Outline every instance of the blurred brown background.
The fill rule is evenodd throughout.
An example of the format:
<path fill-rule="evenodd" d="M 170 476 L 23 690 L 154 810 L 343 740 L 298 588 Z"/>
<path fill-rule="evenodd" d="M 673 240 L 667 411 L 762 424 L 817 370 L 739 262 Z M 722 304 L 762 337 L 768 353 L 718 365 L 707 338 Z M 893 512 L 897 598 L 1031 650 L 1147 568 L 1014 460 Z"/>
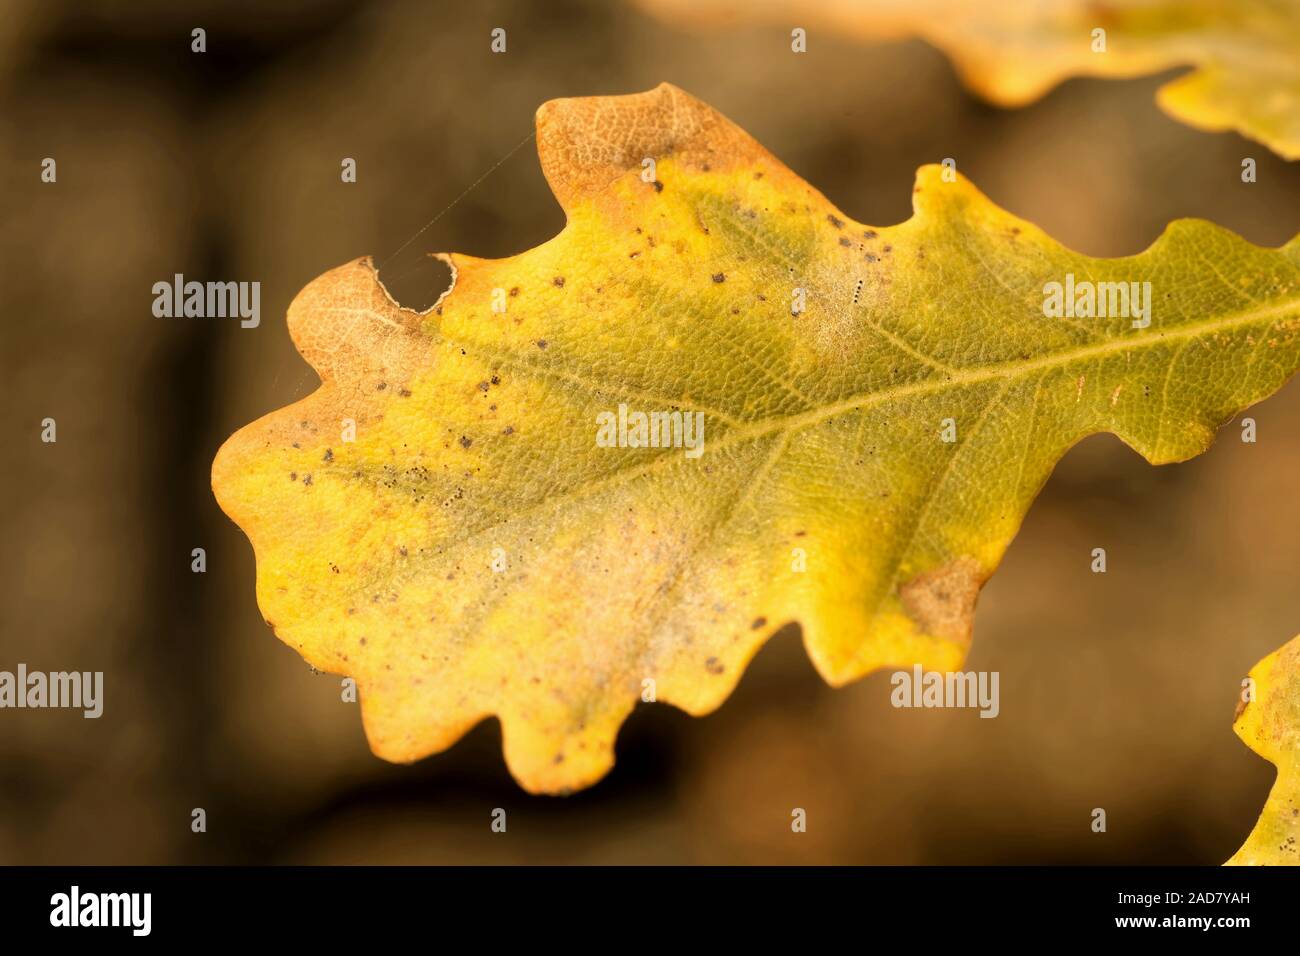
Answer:
<path fill-rule="evenodd" d="M 550 238 L 563 224 L 526 139 L 545 98 L 640 91 L 668 79 L 722 110 L 856 219 L 885 225 L 908 217 L 914 168 L 949 156 L 995 201 L 1082 252 L 1112 256 L 1139 252 L 1175 217 L 1211 218 L 1259 244 L 1279 245 L 1300 229 L 1300 170 L 1235 135 L 1201 133 L 1166 118 L 1152 100 L 1161 79 L 1069 82 L 1032 108 L 1003 113 L 970 98 L 940 53 L 918 42 L 868 46 L 812 31 L 806 56 L 789 53 L 789 29 L 758 26 L 690 33 L 617 3 L 220 2 L 103 4 L 9 0 L 0 24 L 0 284 L 4 449 L 0 480 L 0 669 L 105 670 L 105 715 L 96 722 L 69 711 L 0 711 L 0 863 L 414 862 L 981 863 L 1220 863 L 1250 831 L 1274 773 L 1230 732 L 1239 678 L 1300 629 L 1299 382 L 1254 410 L 1260 441 L 1243 445 L 1233 424 L 1208 454 L 1185 465 L 1152 469 L 1108 435 L 1090 438 L 1065 458 L 981 600 L 970 668 L 1002 672 L 1001 715 L 891 709 L 886 673 L 834 692 L 815 676 L 792 630 L 773 639 L 720 712 L 699 721 L 665 707 L 643 706 L 623 729 L 616 770 L 597 787 L 566 799 L 527 797 L 505 772 L 496 724 L 483 724 L 451 751 L 409 767 L 386 765 L 367 751 L 356 706 L 341 702 L 338 677 L 316 675 L 265 627 L 255 605 L 252 550 L 212 500 L 207 473 L 216 447 L 239 426 L 312 390 L 316 379 L 291 346 L 282 319 L 291 297 L 316 274 L 366 252 L 388 257 L 440 211 L 448 210 L 381 272 L 402 302 L 427 306 L 447 281 L 427 250 L 506 256 Z M 261 281 L 262 324 L 153 317 L 151 285 L 178 272 L 189 278 Z M 1089 573 L 1091 548 L 1108 548 L 1110 573 Z M 489 53 L 489 30 L 507 28 L 508 54 Z M 190 573 L 190 548 L 207 548 L 208 573 Z M 358 184 L 340 183 L 341 158 L 358 160 Z M 508 810 L 508 834 L 489 832 L 492 808 Z M 43 417 L 58 420 L 58 444 L 39 442 Z M 808 833 L 790 832 L 791 807 L 808 810 Z M 1258 183 L 1239 182 L 1244 156 L 1258 159 Z M 40 183 L 40 161 L 58 160 L 58 184 Z M 208 833 L 191 833 L 191 808 L 207 809 Z M 207 29 L 207 54 L 190 53 L 192 28 Z M 1092 808 L 1108 810 L 1108 833 L 1090 832 Z"/>

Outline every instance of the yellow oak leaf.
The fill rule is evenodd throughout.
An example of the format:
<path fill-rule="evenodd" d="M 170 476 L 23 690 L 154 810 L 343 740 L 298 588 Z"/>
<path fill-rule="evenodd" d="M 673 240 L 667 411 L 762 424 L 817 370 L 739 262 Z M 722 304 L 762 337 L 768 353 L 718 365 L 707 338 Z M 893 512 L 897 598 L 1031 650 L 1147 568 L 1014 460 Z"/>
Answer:
<path fill-rule="evenodd" d="M 799 622 L 814 667 L 835 686 L 886 666 L 956 669 L 967 654 L 976 599 L 1059 457 L 1085 435 L 1112 431 L 1154 464 L 1184 460 L 1204 450 L 1224 420 L 1276 390 L 1300 365 L 1300 242 L 1263 250 L 1208 222 L 1177 221 L 1140 256 L 1088 259 L 996 207 L 967 181 L 936 165 L 918 171 L 911 220 L 876 229 L 853 221 L 712 108 L 667 83 L 645 94 L 548 101 L 536 115 L 541 166 L 568 219 L 562 232 L 541 246 L 499 261 L 453 254 L 454 285 L 429 312 L 415 313 L 392 302 L 367 258 L 334 269 L 309 284 L 289 307 L 289 332 L 323 382 L 318 392 L 237 432 L 217 454 L 213 490 L 256 549 L 258 603 L 277 634 L 316 667 L 356 678 L 368 740 L 378 756 L 406 762 L 446 748 L 482 719 L 499 716 L 508 767 L 528 791 L 564 792 L 592 784 L 611 768 L 617 728 L 640 699 L 667 702 L 699 716 L 720 706 L 761 644 L 786 622 Z"/>
<path fill-rule="evenodd" d="M 1254 829 L 1241 847 L 1224 865 L 1300 865 L 1300 637 L 1297 637 L 1259 662 L 1250 672 L 1236 716 L 1233 729 L 1249 748 L 1278 767 L 1278 776 Z"/>
<path fill-rule="evenodd" d="M 758 20 L 807 29 L 822 26 L 864 40 L 920 37 L 947 54 L 968 87 L 984 98 L 1000 106 L 1017 107 L 1036 100 L 1065 79 L 1076 76 L 1132 78 L 1186 65 L 1195 69 L 1161 87 L 1157 98 L 1163 109 L 1186 124 L 1210 131 L 1236 130 L 1288 159 L 1300 158 L 1300 3 L 1292 0 L 1026 0 L 993 3 L 988 0 L 821 0 L 813 5 L 780 0 L 639 0 L 639 4 L 669 22 L 713 26 Z"/>

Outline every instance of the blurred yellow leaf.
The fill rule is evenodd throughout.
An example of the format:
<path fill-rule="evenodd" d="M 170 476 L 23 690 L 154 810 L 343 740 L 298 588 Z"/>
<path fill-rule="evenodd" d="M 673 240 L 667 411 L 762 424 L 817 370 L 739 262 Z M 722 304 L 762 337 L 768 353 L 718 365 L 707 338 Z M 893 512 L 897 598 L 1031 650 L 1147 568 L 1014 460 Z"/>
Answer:
<path fill-rule="evenodd" d="M 947 54 L 968 86 L 989 101 L 1009 108 L 1035 101 L 1065 79 L 1076 76 L 1132 78 L 1187 65 L 1196 69 L 1162 86 L 1157 97 L 1163 109 L 1186 124 L 1212 131 L 1235 130 L 1288 159 L 1300 158 L 1300 4 L 1293 0 L 1030 0 L 820 0 L 815 5 L 783 0 L 638 0 L 667 22 L 717 26 L 761 20 L 804 29 L 821 26 L 864 40 L 921 37 Z"/>
<path fill-rule="evenodd" d="M 355 677 L 373 751 L 404 762 L 448 747 L 482 718 L 499 715 L 508 765 L 526 789 L 558 793 L 591 784 L 610 769 L 617 729 L 638 700 L 658 700 L 701 715 L 721 705 L 762 643 L 785 622 L 799 621 L 813 665 L 835 686 L 886 666 L 956 669 L 967 653 L 976 598 L 1058 458 L 1083 436 L 1111 430 L 1153 463 L 1180 461 L 1205 450 L 1221 422 L 1277 389 L 1300 365 L 1300 242 L 1262 250 L 1207 222 L 1177 221 L 1142 255 L 1091 260 L 996 207 L 951 169 L 920 169 L 911 220 L 882 229 L 854 222 L 713 109 L 668 84 L 639 95 L 550 101 L 537 112 L 538 154 L 568 224 L 551 242 L 501 261 L 451 255 L 455 284 L 434 309 L 419 315 L 392 302 L 365 258 L 332 270 L 301 291 L 288 312 L 290 334 L 324 383 L 316 393 L 243 429 L 223 446 L 212 468 L 216 497 L 255 545 L 260 606 L 279 636 L 319 668 Z M 638 432 L 638 413 L 678 414 L 665 431 Z M 1110 317 L 1085 316 L 1088 294 Z"/>
<path fill-rule="evenodd" d="M 1255 752 L 1277 766 L 1278 776 L 1254 829 L 1242 846 L 1226 865 L 1300 865 L 1300 636 L 1259 662 L 1250 672 L 1234 724 L 1235 733 Z M 1246 697 L 1248 689 L 1253 700 Z"/>

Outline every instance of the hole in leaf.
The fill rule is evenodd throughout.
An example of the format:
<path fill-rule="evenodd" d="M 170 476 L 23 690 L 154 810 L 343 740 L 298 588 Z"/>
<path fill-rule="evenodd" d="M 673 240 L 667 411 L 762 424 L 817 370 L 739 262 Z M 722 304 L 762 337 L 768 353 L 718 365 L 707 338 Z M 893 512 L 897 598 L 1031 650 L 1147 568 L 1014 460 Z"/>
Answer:
<path fill-rule="evenodd" d="M 417 257 L 399 256 L 379 269 L 377 277 L 392 299 L 404 308 L 422 312 L 433 306 L 440 296 L 452 286 L 453 280 L 450 266 L 446 262 L 429 255 L 421 255 Z"/>

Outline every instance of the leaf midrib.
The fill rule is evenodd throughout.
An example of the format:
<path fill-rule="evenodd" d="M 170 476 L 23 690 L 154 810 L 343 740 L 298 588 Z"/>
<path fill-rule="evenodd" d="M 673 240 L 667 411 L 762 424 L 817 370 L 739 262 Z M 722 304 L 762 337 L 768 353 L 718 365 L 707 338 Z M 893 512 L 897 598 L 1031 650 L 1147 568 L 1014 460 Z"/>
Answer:
<path fill-rule="evenodd" d="M 1190 324 L 1150 337 L 1109 340 L 1031 359 L 992 364 L 958 372 L 940 379 L 930 379 L 860 394 L 819 408 L 780 418 L 757 421 L 727 432 L 717 444 L 740 442 L 779 430 L 806 427 L 848 412 L 862 409 L 890 400 L 908 398 L 1004 378 L 1010 378 L 1098 357 L 1140 351 L 1218 331 L 1230 330 L 1269 320 L 1300 308 L 1300 302 L 1288 300 L 1275 305 Z"/>

